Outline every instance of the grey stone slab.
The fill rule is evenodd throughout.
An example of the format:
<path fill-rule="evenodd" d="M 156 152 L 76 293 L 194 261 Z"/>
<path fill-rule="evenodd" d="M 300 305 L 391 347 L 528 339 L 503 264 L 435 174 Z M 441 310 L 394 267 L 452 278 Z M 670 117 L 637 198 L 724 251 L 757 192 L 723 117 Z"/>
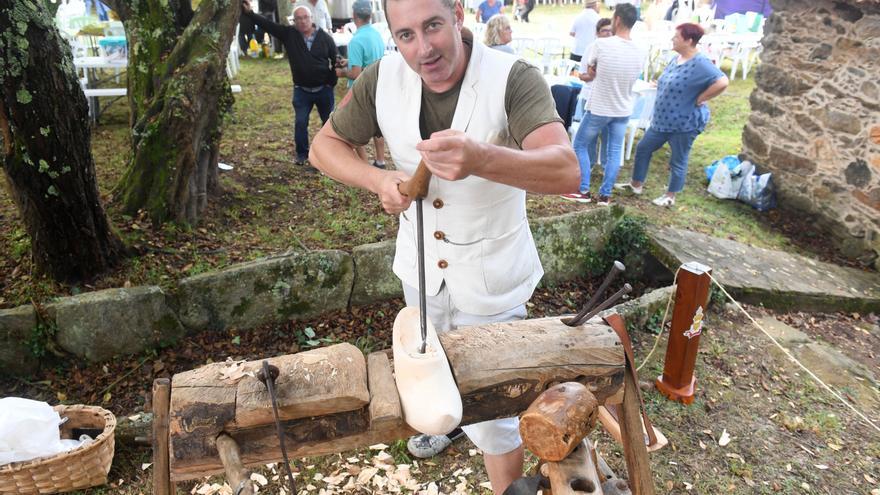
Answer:
<path fill-rule="evenodd" d="M 807 343 L 811 341 L 810 337 L 806 334 L 797 329 L 786 324 L 771 316 L 764 316 L 756 320 L 760 325 L 783 346 L 788 347 L 797 344 Z"/>
<path fill-rule="evenodd" d="M 118 355 L 132 354 L 157 345 L 170 345 L 185 333 L 180 322 L 167 304 L 164 292 L 157 285 L 140 287 L 109 289 L 64 298 L 46 307 L 49 313 L 54 318 L 57 329 L 56 339 L 61 348 L 75 355 L 94 362 L 104 361 Z"/>
<path fill-rule="evenodd" d="M 314 316 L 328 311 L 347 307 L 352 288 L 354 273 L 352 256 L 336 249 L 305 253 L 283 254 L 236 265 L 221 271 L 202 274 L 182 280 L 177 289 L 178 313 L 183 324 L 192 330 L 236 328 L 251 328 L 264 324 Z"/>
<path fill-rule="evenodd" d="M 532 220 L 531 228 L 545 273 L 541 283 L 552 284 L 586 275 L 591 263 L 604 246 L 610 232 L 623 213 L 622 207 L 592 209 Z"/>
<path fill-rule="evenodd" d="M 354 282 L 351 297 L 351 305 L 363 305 L 397 297 L 403 297 L 401 282 L 392 270 L 392 264 L 395 252 L 395 240 L 391 240 L 354 247 L 352 253 L 355 270 Z"/>
<path fill-rule="evenodd" d="M 683 263 L 697 261 L 711 267 L 715 278 L 737 297 L 744 301 L 778 309 L 796 309 L 806 311 L 880 311 L 880 277 L 877 273 L 842 267 L 789 253 L 754 247 L 730 240 L 717 238 L 694 232 L 671 228 L 655 228 L 648 231 L 652 241 L 652 253 L 669 269 L 674 271 Z"/>
<path fill-rule="evenodd" d="M 839 393 L 843 391 L 862 407 L 868 410 L 876 410 L 880 405 L 880 385 L 873 374 L 857 362 L 851 359 L 829 346 L 813 342 L 809 344 L 797 346 L 792 349 L 793 355 L 824 382 L 833 388 Z"/>
<path fill-rule="evenodd" d="M 27 375 L 38 368 L 38 360 L 31 350 L 28 342 L 37 325 L 35 313 L 32 306 L 28 305 L 9 309 L 0 310 L 0 369 L 7 373 L 18 375 Z"/>

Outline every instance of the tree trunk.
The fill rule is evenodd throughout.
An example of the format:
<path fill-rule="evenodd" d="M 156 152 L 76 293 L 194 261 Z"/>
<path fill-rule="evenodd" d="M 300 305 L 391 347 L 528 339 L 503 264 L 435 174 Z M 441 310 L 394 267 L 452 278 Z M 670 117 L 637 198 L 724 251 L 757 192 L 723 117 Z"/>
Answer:
<path fill-rule="evenodd" d="M 20 212 L 31 240 L 31 249 L 36 270 L 59 281 L 70 282 L 88 279 L 110 268 L 124 253 L 124 245 L 112 230 L 100 202 L 90 144 L 90 128 L 86 101 L 73 68 L 71 53 L 40 0 L 0 0 L 0 134 L 0 144 L 3 154 L 3 167 L 11 194 Z"/>
<path fill-rule="evenodd" d="M 195 225 L 206 204 L 208 193 L 217 190 L 217 163 L 221 117 L 233 102 L 226 74 L 226 59 L 240 12 L 240 3 L 226 0 L 202 0 L 194 13 L 188 0 L 111 0 L 106 2 L 117 12 L 124 24 L 129 42 L 128 97 L 131 109 L 132 155 L 127 170 L 116 189 L 125 212 L 132 214 L 144 208 L 155 223 L 171 220 Z"/>

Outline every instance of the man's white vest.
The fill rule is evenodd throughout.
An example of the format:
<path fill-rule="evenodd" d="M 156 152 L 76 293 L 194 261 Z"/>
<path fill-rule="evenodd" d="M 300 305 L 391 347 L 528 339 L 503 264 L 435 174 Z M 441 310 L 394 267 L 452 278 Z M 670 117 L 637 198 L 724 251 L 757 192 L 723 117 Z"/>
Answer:
<path fill-rule="evenodd" d="M 525 191 L 473 176 L 459 181 L 448 181 L 432 177 L 427 198 L 423 199 L 426 279 L 426 295 L 436 296 L 445 280 L 455 306 L 464 312 L 482 315 L 493 315 L 516 307 L 529 299 L 543 272 L 526 217 Z M 475 140 L 516 148 L 516 144 L 510 135 L 504 102 L 508 75 L 516 57 L 487 47 L 474 39 L 471 56 L 465 74 L 451 128 L 464 132 Z M 422 81 L 398 53 L 382 58 L 379 70 L 376 99 L 377 120 L 397 168 L 413 175 L 421 157 L 415 146 L 421 139 L 419 121 L 421 103 Z M 414 202 L 400 217 L 393 271 L 407 285 L 418 288 L 416 207 Z"/>

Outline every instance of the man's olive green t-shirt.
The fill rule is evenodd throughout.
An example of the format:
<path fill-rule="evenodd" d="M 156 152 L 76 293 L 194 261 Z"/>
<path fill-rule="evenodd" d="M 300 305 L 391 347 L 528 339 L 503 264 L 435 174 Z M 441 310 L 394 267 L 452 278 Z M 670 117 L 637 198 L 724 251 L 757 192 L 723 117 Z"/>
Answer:
<path fill-rule="evenodd" d="M 497 91 L 503 91 L 506 83 L 505 106 L 510 134 L 521 148 L 524 138 L 540 126 L 553 122 L 562 122 L 556 111 L 554 101 L 541 72 L 537 68 L 522 60 L 518 60 L 513 64 L 506 81 L 497 81 Z M 376 114 L 376 93 L 380 61 L 366 68 L 355 81 L 351 89 L 351 97 L 347 104 L 336 109 L 330 118 L 334 131 L 345 140 L 354 145 L 366 145 L 371 138 L 381 136 Z M 457 85 L 443 93 L 433 93 L 423 85 L 420 118 L 420 130 L 423 139 L 427 139 L 432 133 L 450 128 L 461 89 L 462 80 Z M 482 87 L 491 88 L 491 81 Z"/>

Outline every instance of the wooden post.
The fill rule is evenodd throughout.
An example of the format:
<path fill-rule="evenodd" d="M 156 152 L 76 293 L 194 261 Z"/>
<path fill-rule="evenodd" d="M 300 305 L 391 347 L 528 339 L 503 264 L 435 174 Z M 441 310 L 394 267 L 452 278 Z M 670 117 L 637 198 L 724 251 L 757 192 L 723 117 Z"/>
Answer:
<path fill-rule="evenodd" d="M 152 440 L 153 458 L 153 495 L 172 495 L 172 486 L 170 482 L 169 449 L 169 412 L 171 389 L 171 381 L 167 378 L 159 378 L 154 381 L 152 389 L 153 421 L 153 436 Z"/>
<path fill-rule="evenodd" d="M 694 371 L 704 314 L 709 294 L 711 268 L 696 262 L 683 264 L 678 275 L 675 302 L 663 374 L 656 381 L 656 387 L 666 398 L 688 404 L 694 401 L 695 381 Z"/>

